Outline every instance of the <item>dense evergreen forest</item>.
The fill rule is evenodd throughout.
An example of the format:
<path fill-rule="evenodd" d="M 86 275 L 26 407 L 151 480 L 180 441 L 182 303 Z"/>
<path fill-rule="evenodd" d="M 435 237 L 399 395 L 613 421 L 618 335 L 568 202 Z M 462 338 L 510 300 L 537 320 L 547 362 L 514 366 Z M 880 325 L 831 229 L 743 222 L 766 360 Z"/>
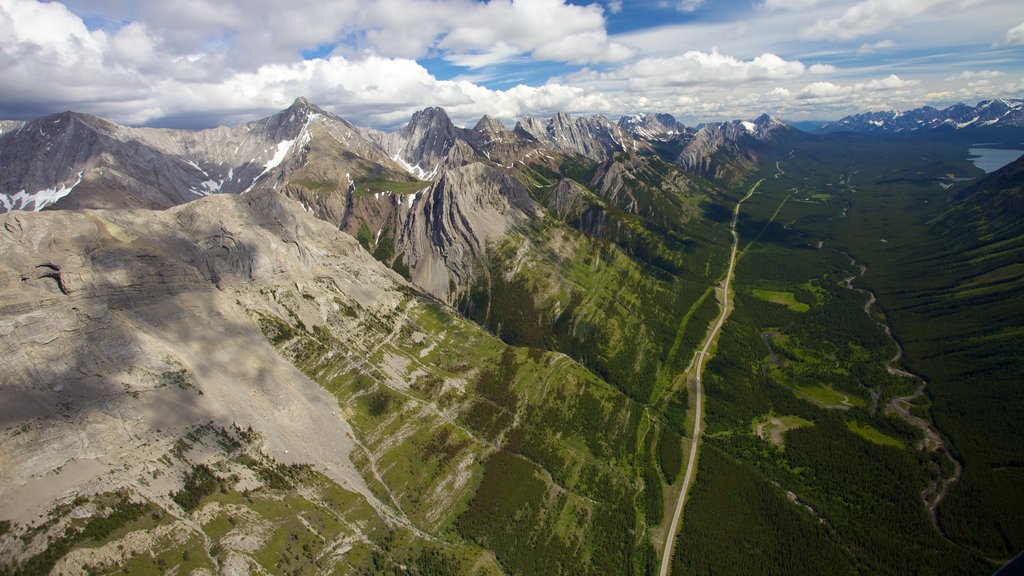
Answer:
<path fill-rule="evenodd" d="M 745 243 L 735 282 L 735 307 L 706 375 L 707 431 L 696 483 L 677 544 L 672 573 L 885 574 L 991 573 L 1024 547 L 1024 500 L 1018 487 L 1024 484 L 1024 438 L 1014 423 L 1024 411 L 1020 391 L 1021 307 L 1014 304 L 1024 229 L 1001 218 L 998 223 L 978 216 L 994 209 L 971 203 L 971 191 L 952 177 L 979 174 L 966 160 L 963 140 L 797 135 L 778 148 L 777 156 L 762 162 L 764 184 L 743 209 L 739 229 Z M 924 432 L 896 411 L 896 402 L 931 425 L 947 444 L 948 453 L 931 450 Z M 932 515 L 928 505 L 944 479 L 951 485 Z M 923 395 L 913 395 L 923 378 L 928 384 Z"/>

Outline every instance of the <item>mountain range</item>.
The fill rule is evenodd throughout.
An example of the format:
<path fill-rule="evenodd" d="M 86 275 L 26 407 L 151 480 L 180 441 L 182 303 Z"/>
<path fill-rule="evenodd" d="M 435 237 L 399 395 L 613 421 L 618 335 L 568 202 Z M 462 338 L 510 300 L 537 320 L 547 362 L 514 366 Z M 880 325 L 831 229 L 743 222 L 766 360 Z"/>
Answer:
<path fill-rule="evenodd" d="M 336 180 L 339 187 L 348 187 L 358 179 L 393 180 L 433 180 L 443 170 L 479 157 L 501 166 L 528 161 L 532 156 L 577 155 L 590 161 L 606 161 L 618 152 L 649 150 L 653 143 L 675 142 L 683 146 L 692 141 L 701 130 L 688 129 L 668 114 L 625 116 L 616 125 L 601 116 L 573 118 L 563 113 L 549 119 L 525 117 L 511 130 L 485 115 L 472 129 L 456 128 L 441 108 L 429 108 L 416 113 L 405 128 L 391 133 L 359 128 L 299 97 L 288 109 L 265 119 L 236 126 L 197 131 L 124 127 L 90 115 L 67 112 L 24 122 L 5 121 L 0 128 L 0 160 L 5 169 L 0 187 L 1 208 L 39 210 L 60 201 L 65 208 L 131 206 L 163 208 L 216 192 L 235 193 L 259 187 L 284 185 L 292 172 L 317 163 L 317 152 L 337 155 L 331 159 L 334 173 L 321 175 Z M 677 158 L 667 158 L 684 166 L 701 164 L 724 143 L 745 135 L 761 138 L 782 125 L 773 119 L 770 126 L 737 130 L 736 126 L 755 124 L 734 122 L 727 135 L 704 138 Z M 701 129 L 713 132 L 718 125 L 709 125 Z M 303 174 L 318 171 L 315 165 Z"/>
<path fill-rule="evenodd" d="M 859 133 L 852 120 L 835 134 L 808 134 L 770 116 L 688 127 L 667 114 L 523 118 L 512 128 L 486 115 L 471 127 L 456 127 L 442 108 L 424 108 L 395 132 L 359 127 L 301 98 L 276 115 L 237 126 L 194 131 L 129 127 L 70 111 L 0 128 L 0 575 L 50 573 L 622 574 L 741 572 L 777 565 L 786 573 L 986 572 L 1024 539 L 1011 517 L 1024 506 L 1017 495 L 1016 364 L 997 360 L 1018 349 L 1021 160 L 982 178 L 966 157 L 966 145 L 924 131 Z M 1020 102 L 987 101 L 960 116 L 985 129 L 1016 121 Z M 685 494 L 686 451 L 703 445 L 678 541 L 672 512 Z M 998 446 L 987 445 L 989 423 L 1004 431 Z"/>
<path fill-rule="evenodd" d="M 903 132 L 910 132 L 923 130 L 950 129 L 960 130 L 970 128 L 1011 127 L 1024 126 L 1024 99 L 994 99 L 984 100 L 973 106 L 961 103 L 942 109 L 926 106 L 906 111 L 883 111 L 862 113 L 845 117 L 837 121 L 825 123 L 818 127 L 820 131 Z"/>

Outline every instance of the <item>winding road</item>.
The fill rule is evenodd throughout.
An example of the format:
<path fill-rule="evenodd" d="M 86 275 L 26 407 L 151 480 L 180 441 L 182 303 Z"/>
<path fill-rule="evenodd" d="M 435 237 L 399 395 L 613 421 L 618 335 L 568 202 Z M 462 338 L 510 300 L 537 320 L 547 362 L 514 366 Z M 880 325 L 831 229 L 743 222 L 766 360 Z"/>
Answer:
<path fill-rule="evenodd" d="M 697 353 L 691 369 L 686 375 L 687 381 L 693 378 L 695 393 L 695 412 L 694 425 L 687 467 L 663 549 L 660 576 L 668 576 L 670 569 L 674 542 L 679 526 L 688 490 L 694 479 L 699 446 L 702 433 L 703 405 L 703 393 L 701 377 L 705 361 L 713 344 L 732 310 L 730 291 L 730 284 L 733 277 L 737 258 L 739 239 L 736 229 L 741 205 L 752 196 L 764 179 L 755 183 L 744 197 L 738 201 L 734 209 L 730 227 L 733 242 L 727 272 L 721 285 L 720 314 L 707 333 L 702 347 Z"/>

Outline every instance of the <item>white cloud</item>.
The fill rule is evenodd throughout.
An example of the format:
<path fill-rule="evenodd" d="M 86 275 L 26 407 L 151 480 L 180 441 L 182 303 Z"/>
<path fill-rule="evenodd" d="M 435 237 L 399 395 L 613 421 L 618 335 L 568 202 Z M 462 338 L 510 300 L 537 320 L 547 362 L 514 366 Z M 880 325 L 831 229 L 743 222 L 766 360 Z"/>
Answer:
<path fill-rule="evenodd" d="M 687 13 L 696 11 L 698 9 L 706 3 L 706 0 L 682 0 L 677 2 L 675 6 L 676 10 Z"/>
<path fill-rule="evenodd" d="M 916 85 L 918 81 L 910 80 L 905 80 L 894 74 L 883 78 L 873 79 L 867 82 L 859 82 L 852 85 L 844 86 L 825 81 L 814 82 L 808 85 L 797 94 L 796 98 L 803 100 L 823 99 L 832 100 L 848 100 L 868 94 L 897 91 Z"/>
<path fill-rule="evenodd" d="M 919 26 L 921 22 L 913 20 L 925 14 L 932 16 L 954 9 L 963 9 L 979 0 L 862 0 L 848 8 L 840 17 L 824 18 L 818 20 L 803 32 L 805 38 L 817 40 L 848 40 L 877 34 L 893 28 L 900 28 L 908 24 Z"/>
<path fill-rule="evenodd" d="M 731 85 L 752 82 L 795 78 L 808 73 L 815 74 L 827 73 L 835 69 L 826 65 L 815 65 L 809 68 L 797 60 L 786 60 L 774 54 L 766 53 L 746 61 L 714 51 L 709 52 L 691 51 L 677 56 L 665 58 L 645 58 L 611 72 L 600 74 L 585 72 L 577 78 L 598 78 L 605 81 L 624 81 L 633 89 L 670 88 L 702 84 Z"/>
<path fill-rule="evenodd" d="M 918 81 L 901 79 L 897 74 L 890 74 L 889 76 L 879 79 L 874 79 L 866 83 L 858 83 L 854 85 L 854 89 L 859 91 L 862 90 L 875 91 L 900 89 L 915 85 Z"/>
<path fill-rule="evenodd" d="M 959 74 L 947 77 L 946 81 L 957 81 L 981 79 L 993 79 L 1005 76 L 1005 73 L 1001 71 L 991 70 L 982 70 L 978 71 L 964 71 Z"/>
<path fill-rule="evenodd" d="M 518 0 L 508 1 L 494 0 L 485 4 L 475 5 L 453 20 L 453 25 L 437 43 L 437 47 L 450 52 L 453 58 L 466 62 L 473 62 L 467 56 L 494 55 L 493 46 L 502 45 L 504 52 L 511 48 L 522 54 L 531 54 L 535 59 L 552 60 L 576 63 L 621 61 L 632 56 L 633 51 L 608 40 L 602 8 L 596 4 L 584 6 L 568 5 L 559 0 Z M 493 56 L 482 61 L 493 61 Z"/>
<path fill-rule="evenodd" d="M 996 46 L 1020 45 L 1024 44 L 1024 21 L 1022 23 L 1007 31 L 1004 37 L 996 43 Z"/>
<path fill-rule="evenodd" d="M 617 61 L 633 53 L 608 40 L 603 8 L 597 4 L 578 6 L 563 0 L 381 0 L 370 2 L 355 0 L 307 0 L 282 4 L 276 0 L 182 0 L 175 2 L 113 2 L 123 8 L 122 19 L 141 22 L 170 54 L 224 51 L 222 63 L 234 70 L 252 70 L 262 64 L 292 61 L 303 50 L 339 44 L 391 57 L 418 58 L 433 55 L 482 56 L 466 62 L 501 62 L 503 58 L 544 54 L 571 62 L 596 62 Z M 77 0 L 76 7 L 109 9 L 110 0 Z M 515 54 L 490 49 L 499 42 L 516 50 Z M 4 0 L 23 5 L 36 4 L 35 0 Z M 578 50 L 567 49 L 573 41 L 580 45 Z"/>
<path fill-rule="evenodd" d="M 911 72 L 896 66 L 884 69 L 900 75 L 872 78 L 879 68 L 836 68 L 796 54 L 840 55 L 847 63 L 864 35 L 861 54 L 896 47 L 924 55 L 952 42 L 987 46 L 1019 17 L 1014 0 L 987 0 L 960 11 L 951 0 L 880 0 L 764 0 L 740 19 L 672 15 L 679 0 L 665 1 L 665 25 L 609 37 L 605 16 L 624 8 L 620 0 L 606 0 L 583 6 L 556 0 L 313 0 L 282 4 L 276 0 L 184 0 L 172 3 L 101 0 L 66 0 L 91 22 L 105 22 L 103 30 L 90 30 L 80 17 L 58 2 L 0 0 L 0 111 L 24 117 L 68 108 L 99 114 L 124 123 L 233 123 L 269 114 L 301 95 L 359 124 L 391 126 L 404 122 L 412 111 L 430 105 L 443 105 L 457 121 L 470 121 L 485 113 L 510 121 L 522 114 L 546 115 L 555 112 L 619 114 L 641 110 L 662 111 L 700 120 L 752 117 L 760 113 L 821 118 L 882 106 L 916 107 L 931 93 L 953 98 L 1018 96 L 1023 83 L 1010 48 L 956 60 L 920 58 Z M 506 62 L 527 63 L 532 59 L 577 64 L 544 84 L 496 90 L 478 84 L 498 80 L 512 84 Z M 453 80 L 440 80 L 415 58 L 442 59 L 471 71 Z M 793 32 L 836 32 L 827 39 L 848 38 L 836 48 Z M 303 61 L 307 49 L 326 56 Z M 963 73 L 985 67 L 1008 71 L 1004 78 L 995 70 Z M 1005 33 L 1009 44 L 1024 24 Z M 877 31 L 892 29 L 891 41 Z"/>
<path fill-rule="evenodd" d="M 812 99 L 832 97 L 840 95 L 844 93 L 845 89 L 840 86 L 830 82 L 824 81 L 820 81 L 809 84 L 796 95 L 797 99 Z"/>
<path fill-rule="evenodd" d="M 897 45 L 894 41 L 886 39 L 873 43 L 865 43 L 860 46 L 857 52 L 860 54 L 867 54 L 893 48 Z"/>
<path fill-rule="evenodd" d="M 820 0 L 766 0 L 760 5 L 764 10 L 775 11 L 786 11 L 803 10 L 817 5 Z"/>

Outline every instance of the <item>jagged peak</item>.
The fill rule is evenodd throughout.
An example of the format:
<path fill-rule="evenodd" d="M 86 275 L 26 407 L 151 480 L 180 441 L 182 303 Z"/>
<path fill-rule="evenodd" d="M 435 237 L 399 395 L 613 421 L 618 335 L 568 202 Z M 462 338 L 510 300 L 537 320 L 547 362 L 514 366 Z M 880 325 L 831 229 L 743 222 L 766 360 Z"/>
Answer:
<path fill-rule="evenodd" d="M 442 107 L 427 107 L 414 113 L 411 118 L 406 128 L 411 129 L 416 126 L 454 126 L 446 112 Z"/>
<path fill-rule="evenodd" d="M 659 124 L 666 127 L 670 126 L 674 127 L 681 124 L 672 114 L 660 112 L 643 112 L 639 113 L 631 114 L 621 116 L 618 122 L 619 127 L 624 127 L 646 125 Z"/>
<path fill-rule="evenodd" d="M 118 125 L 108 120 L 94 115 L 71 111 L 65 111 L 27 121 L 25 125 L 34 125 L 45 129 L 45 127 L 63 127 L 62 129 L 78 124 L 86 126 L 93 130 L 111 133 L 118 129 Z"/>
<path fill-rule="evenodd" d="M 777 118 L 766 113 L 763 113 L 753 120 L 755 124 L 762 127 L 769 127 L 774 128 L 785 127 L 789 126 L 785 122 Z"/>
<path fill-rule="evenodd" d="M 290 115 L 291 119 L 304 121 L 310 116 L 314 114 L 326 115 L 326 112 L 303 96 L 298 96 L 290 106 L 279 113 L 282 118 Z"/>
<path fill-rule="evenodd" d="M 293 102 L 290 108 L 311 108 L 315 106 L 304 96 L 298 96 Z"/>
<path fill-rule="evenodd" d="M 485 115 L 481 117 L 474 127 L 473 130 L 477 132 L 507 132 L 508 128 L 498 120 L 491 117 L 485 114 Z"/>

